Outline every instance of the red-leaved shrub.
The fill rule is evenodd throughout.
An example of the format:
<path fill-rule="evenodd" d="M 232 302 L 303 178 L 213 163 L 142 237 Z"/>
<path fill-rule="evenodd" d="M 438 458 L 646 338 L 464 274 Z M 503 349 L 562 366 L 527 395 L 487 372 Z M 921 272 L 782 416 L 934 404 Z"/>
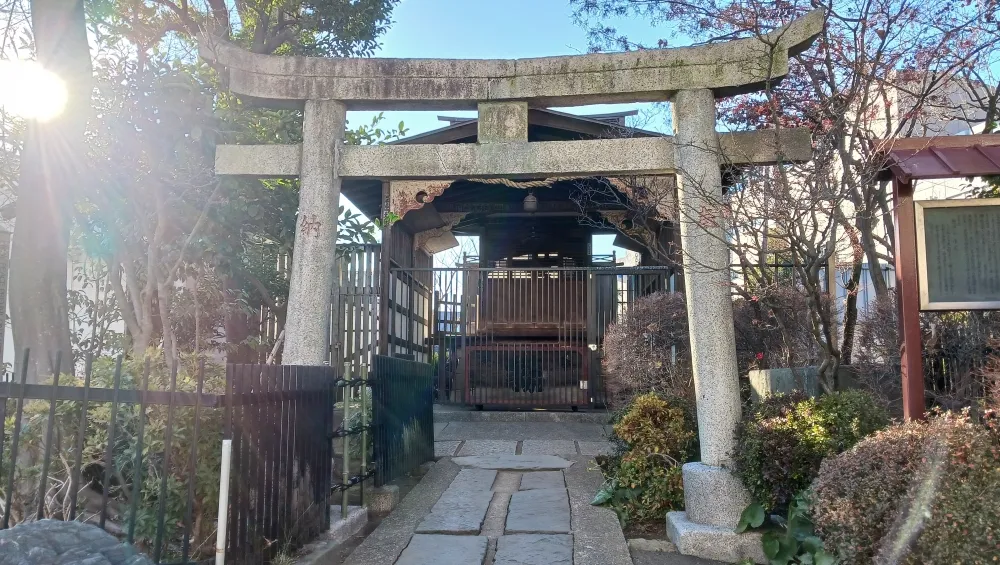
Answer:
<path fill-rule="evenodd" d="M 828 549 L 837 553 L 844 564 L 896 563 L 917 564 L 984 564 L 1000 562 L 1000 448 L 997 435 L 986 426 L 974 422 L 965 414 L 943 413 L 926 422 L 910 422 L 893 426 L 864 440 L 848 451 L 824 462 L 811 490 L 811 512 L 818 533 Z"/>
<path fill-rule="evenodd" d="M 625 406 L 636 395 L 652 392 L 668 396 L 690 396 L 693 386 L 691 367 L 687 316 L 683 294 L 677 293 L 657 292 L 635 300 L 617 322 L 608 326 L 604 336 L 602 365 L 610 404 L 617 407 Z"/>

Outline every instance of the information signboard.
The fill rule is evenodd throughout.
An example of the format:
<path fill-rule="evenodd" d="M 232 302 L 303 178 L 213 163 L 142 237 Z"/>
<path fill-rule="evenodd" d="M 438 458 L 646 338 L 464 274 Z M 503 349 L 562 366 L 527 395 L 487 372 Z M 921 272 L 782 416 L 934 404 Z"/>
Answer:
<path fill-rule="evenodd" d="M 920 298 L 921 310 L 985 310 L 1000 309 L 1000 199 L 964 199 L 949 200 L 915 201 L 915 215 Z"/>

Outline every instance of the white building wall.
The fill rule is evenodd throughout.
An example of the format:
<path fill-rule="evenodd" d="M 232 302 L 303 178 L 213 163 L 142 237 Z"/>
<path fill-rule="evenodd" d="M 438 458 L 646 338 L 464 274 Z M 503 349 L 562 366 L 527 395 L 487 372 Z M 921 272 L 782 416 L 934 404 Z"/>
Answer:
<path fill-rule="evenodd" d="M 984 128 L 984 113 L 973 105 L 967 91 L 961 83 L 951 82 L 938 87 L 937 95 L 927 100 L 924 109 L 913 125 L 900 133 L 910 137 L 930 137 L 940 135 L 965 135 L 982 133 Z M 875 95 L 889 111 L 885 113 L 875 113 L 864 129 L 875 139 L 885 139 L 898 129 L 900 108 L 907 112 L 916 103 L 912 93 L 921 91 L 922 86 L 915 77 L 910 83 L 897 81 L 903 88 L 893 88 Z M 914 186 L 915 198 L 919 200 L 966 198 L 986 184 L 982 179 L 953 178 L 949 179 L 916 181 Z M 742 226 L 737 233 L 730 231 L 730 241 L 738 237 L 740 241 L 755 242 L 759 253 L 774 248 L 773 242 L 765 242 L 761 234 L 774 229 L 774 222 L 766 220 L 769 213 L 760 209 L 761 203 L 737 198 L 733 201 L 739 203 L 743 217 L 759 217 L 761 222 Z M 863 308 L 875 295 L 871 276 L 883 276 L 891 288 L 895 283 L 892 269 L 886 265 L 866 266 L 859 291 L 859 308 Z M 855 249 L 849 236 L 838 228 L 835 263 L 845 268 L 853 264 Z M 848 273 L 838 270 L 831 280 L 836 286 L 837 305 L 842 307 L 847 295 L 844 285 Z M 851 202 L 845 201 L 840 204 L 841 213 L 848 218 L 853 218 L 855 211 Z M 829 216 L 822 215 L 812 229 L 825 230 Z M 892 254 L 879 244 L 879 251 L 883 256 Z M 743 284 L 738 275 L 734 274 L 734 284 Z M 734 266 L 739 261 L 734 252 L 732 258 Z M 833 170 L 832 179 L 839 177 L 839 172 Z M 884 183 L 885 190 L 891 191 L 890 183 Z M 891 203 L 891 192 L 887 196 Z M 884 230 L 885 226 L 880 224 L 879 228 Z"/>

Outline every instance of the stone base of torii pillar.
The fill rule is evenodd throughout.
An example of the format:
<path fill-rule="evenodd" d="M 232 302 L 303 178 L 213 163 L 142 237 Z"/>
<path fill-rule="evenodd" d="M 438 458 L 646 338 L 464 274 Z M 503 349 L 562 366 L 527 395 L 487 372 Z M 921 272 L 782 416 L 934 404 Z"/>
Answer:
<path fill-rule="evenodd" d="M 707 465 L 699 462 L 684 464 L 683 469 L 685 511 L 669 512 L 666 517 L 666 529 L 668 537 L 681 554 L 733 563 L 749 558 L 760 564 L 769 563 L 762 550 L 761 534 L 757 532 L 737 534 L 735 530 L 741 512 L 750 502 L 750 498 L 740 480 L 724 467 Z"/>
<path fill-rule="evenodd" d="M 717 134 L 715 97 L 710 89 L 680 91 L 673 97 L 673 113 L 678 171 L 678 195 L 686 297 L 696 398 L 701 462 L 683 465 L 685 512 L 670 512 L 666 518 L 668 535 L 680 553 L 734 563 L 748 557 L 760 563 L 765 563 L 759 534 L 735 534 L 741 512 L 752 500 L 740 480 L 727 469 L 735 443 L 734 433 L 741 416 L 741 406 L 732 309 L 729 251 L 725 238 L 719 144 Z"/>

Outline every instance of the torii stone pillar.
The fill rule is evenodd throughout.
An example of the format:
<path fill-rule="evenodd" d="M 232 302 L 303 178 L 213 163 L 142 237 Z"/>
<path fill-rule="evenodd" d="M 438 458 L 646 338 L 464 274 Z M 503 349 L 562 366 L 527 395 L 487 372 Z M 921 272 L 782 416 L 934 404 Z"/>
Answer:
<path fill-rule="evenodd" d="M 719 160 L 720 148 L 716 131 L 715 95 L 709 89 L 679 91 L 673 98 L 673 123 L 675 129 L 679 216 L 686 298 L 697 409 L 701 462 L 685 464 L 682 469 L 686 512 L 670 512 L 667 517 L 668 534 L 682 553 L 734 562 L 746 556 L 761 560 L 760 540 L 755 536 L 737 536 L 734 531 L 742 511 L 752 500 L 740 480 L 727 469 L 734 447 L 734 433 L 741 416 L 741 405 L 733 321 L 729 252 L 725 239 L 723 191 Z"/>
<path fill-rule="evenodd" d="M 719 164 L 719 147 L 715 130 L 716 112 L 714 95 L 708 89 L 678 92 L 673 101 L 673 119 L 677 141 L 679 221 L 683 253 L 692 260 L 684 260 L 684 275 L 688 282 L 686 292 L 693 368 L 698 409 L 698 424 L 702 466 L 723 466 L 729 462 L 734 444 L 733 433 L 741 417 L 741 406 L 733 320 L 729 251 L 725 241 L 722 179 Z M 735 526 L 742 508 L 733 516 L 725 516 Z"/>
<path fill-rule="evenodd" d="M 285 340 L 282 362 L 289 365 L 323 365 L 328 361 L 330 310 L 334 288 L 338 212 L 341 182 L 337 167 L 345 135 L 346 109 L 343 103 L 333 100 L 307 100 L 305 104 L 301 152 L 299 201 L 285 330 Z"/>

